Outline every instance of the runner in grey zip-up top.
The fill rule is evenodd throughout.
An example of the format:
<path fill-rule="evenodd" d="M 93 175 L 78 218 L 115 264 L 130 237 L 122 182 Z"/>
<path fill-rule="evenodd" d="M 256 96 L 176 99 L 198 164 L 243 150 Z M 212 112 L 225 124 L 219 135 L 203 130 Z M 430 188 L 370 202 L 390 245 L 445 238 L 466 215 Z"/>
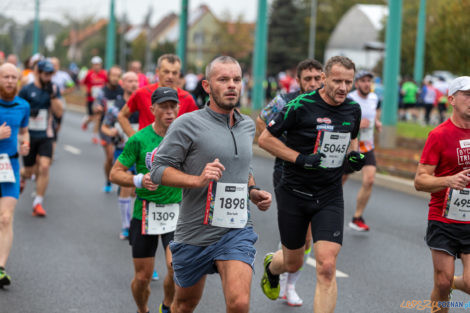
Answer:
<path fill-rule="evenodd" d="M 241 69 L 237 61 L 230 57 L 219 57 L 210 63 L 205 71 L 207 79 L 202 83 L 210 98 L 209 105 L 204 109 L 181 116 L 171 125 L 156 154 L 152 165 L 151 176 L 152 181 L 158 184 L 183 188 L 183 197 L 174 240 L 170 245 L 176 290 L 171 313 L 193 312 L 202 295 L 206 275 L 218 272 L 221 278 L 228 312 L 248 312 L 254 260 L 256 252 L 254 245 L 258 237 L 253 230 L 248 204 L 249 198 L 261 210 L 267 210 L 271 203 L 271 195 L 255 186 L 251 168 L 252 146 L 255 129 L 254 123 L 248 116 L 240 114 L 235 108 L 240 96 L 241 86 Z"/>
<path fill-rule="evenodd" d="M 166 136 L 161 143 L 158 150 L 152 166 L 151 177 L 154 182 L 160 184 L 163 171 L 170 166 L 191 175 L 200 175 L 207 164 L 217 158 L 226 167 L 219 182 L 240 183 L 248 184 L 249 175 L 252 174 L 251 168 L 252 146 L 255 129 L 253 119 L 234 110 L 234 125 L 230 128 L 229 121 L 229 115 L 215 112 L 208 105 L 205 108 L 181 116 L 171 125 Z M 184 189 L 178 224 L 175 233 L 174 241 L 199 246 L 207 246 L 219 240 L 231 228 L 225 228 L 203 224 L 204 220 L 208 188 L 208 186 L 200 188 Z M 250 218 L 245 227 L 251 227 L 252 223 Z"/>

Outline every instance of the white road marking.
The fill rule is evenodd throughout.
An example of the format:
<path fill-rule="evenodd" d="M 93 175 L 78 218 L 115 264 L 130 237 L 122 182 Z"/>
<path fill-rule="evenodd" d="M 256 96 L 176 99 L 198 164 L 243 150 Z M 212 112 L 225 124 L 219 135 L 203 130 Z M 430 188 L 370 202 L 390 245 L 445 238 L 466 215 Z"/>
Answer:
<path fill-rule="evenodd" d="M 348 278 L 349 276 L 349 275 L 345 273 L 338 270 L 336 270 L 336 277 L 341 278 Z M 316 268 L 316 260 L 310 257 L 309 256 L 306 262 L 306 263 Z"/>
<path fill-rule="evenodd" d="M 75 147 L 69 145 L 65 145 L 64 148 L 64 150 L 76 155 L 80 155 L 81 154 L 81 150 Z"/>

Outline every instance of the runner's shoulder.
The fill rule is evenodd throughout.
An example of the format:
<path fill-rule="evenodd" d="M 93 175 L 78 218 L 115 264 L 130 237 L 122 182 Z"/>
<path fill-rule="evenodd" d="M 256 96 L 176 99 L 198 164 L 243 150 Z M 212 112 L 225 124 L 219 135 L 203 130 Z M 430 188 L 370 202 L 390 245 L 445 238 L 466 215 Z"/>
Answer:
<path fill-rule="evenodd" d="M 180 100 L 180 101 L 185 99 L 189 97 L 192 97 L 190 93 L 187 91 L 180 88 L 177 88 L 177 93 L 178 97 Z"/>

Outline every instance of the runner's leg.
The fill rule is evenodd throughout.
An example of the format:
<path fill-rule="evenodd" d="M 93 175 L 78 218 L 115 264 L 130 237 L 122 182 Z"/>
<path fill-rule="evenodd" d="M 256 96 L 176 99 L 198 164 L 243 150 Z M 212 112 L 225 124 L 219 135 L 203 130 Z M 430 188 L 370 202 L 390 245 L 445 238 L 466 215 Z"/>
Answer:
<path fill-rule="evenodd" d="M 431 301 L 449 301 L 449 295 L 452 284 L 455 267 L 455 260 L 453 256 L 445 252 L 431 249 L 434 271 L 434 286 L 431 295 Z M 449 309 L 447 308 L 441 308 L 441 312 L 440 310 L 439 313 L 447 313 Z"/>
<path fill-rule="evenodd" d="M 13 222 L 14 210 L 17 203 L 17 199 L 13 197 L 1 197 L 0 200 L 0 267 L 5 267 L 11 248 L 13 240 Z"/>
<path fill-rule="evenodd" d="M 49 171 L 51 163 L 51 158 L 49 157 L 43 156 L 39 156 L 38 169 L 38 176 L 36 182 L 36 192 L 37 196 L 44 197 L 49 181 Z"/>
<path fill-rule="evenodd" d="M 133 258 L 135 274 L 131 284 L 132 293 L 135 301 L 138 308 L 139 313 L 145 313 L 149 311 L 148 306 L 148 300 L 150 293 L 150 283 L 153 270 L 154 263 L 155 257 L 151 257 L 147 258 Z"/>
<path fill-rule="evenodd" d="M 461 257 L 463 265 L 463 275 L 454 278 L 454 284 L 455 288 L 468 294 L 470 294 L 470 254 L 461 254 Z"/>
<path fill-rule="evenodd" d="M 173 301 L 175 293 L 175 284 L 173 279 L 174 271 L 173 273 L 172 262 L 172 255 L 169 246 L 167 246 L 165 250 L 165 254 L 167 271 L 163 284 L 164 293 L 163 304 L 168 307 L 171 307 L 171 305 Z"/>
<path fill-rule="evenodd" d="M 366 206 L 369 200 L 371 194 L 374 181 L 376 172 L 376 167 L 371 165 L 367 165 L 362 168 L 362 185 L 357 195 L 356 210 L 354 217 L 361 217 L 363 214 Z"/>
<path fill-rule="evenodd" d="M 252 270 L 251 266 L 244 262 L 236 260 L 230 260 L 226 261 L 217 261 L 215 262 L 221 278 L 226 304 L 226 313 L 245 313 L 249 312 L 250 298 L 250 291 L 252 276 Z"/>
<path fill-rule="evenodd" d="M 204 275 L 195 285 L 188 287 L 181 287 L 175 284 L 175 294 L 173 302 L 171 308 L 171 313 L 192 313 L 201 299 L 203 292 L 207 275 Z"/>
<path fill-rule="evenodd" d="M 314 302 L 314 312 L 333 313 L 335 309 L 337 297 L 336 270 L 336 260 L 340 250 L 341 246 L 339 243 L 320 240 L 314 243 L 314 253 L 317 265 L 316 267 L 317 281 Z"/>

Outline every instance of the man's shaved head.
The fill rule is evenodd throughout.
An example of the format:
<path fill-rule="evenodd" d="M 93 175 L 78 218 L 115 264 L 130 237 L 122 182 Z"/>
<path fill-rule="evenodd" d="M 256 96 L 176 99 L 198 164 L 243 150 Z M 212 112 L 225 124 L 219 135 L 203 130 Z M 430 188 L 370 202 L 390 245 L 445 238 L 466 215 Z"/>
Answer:
<path fill-rule="evenodd" d="M 4 63 L 4 64 L 0 66 L 0 98 L 4 100 L 9 101 L 13 100 L 17 92 L 19 75 L 18 70 L 13 64 L 8 63 Z"/>

